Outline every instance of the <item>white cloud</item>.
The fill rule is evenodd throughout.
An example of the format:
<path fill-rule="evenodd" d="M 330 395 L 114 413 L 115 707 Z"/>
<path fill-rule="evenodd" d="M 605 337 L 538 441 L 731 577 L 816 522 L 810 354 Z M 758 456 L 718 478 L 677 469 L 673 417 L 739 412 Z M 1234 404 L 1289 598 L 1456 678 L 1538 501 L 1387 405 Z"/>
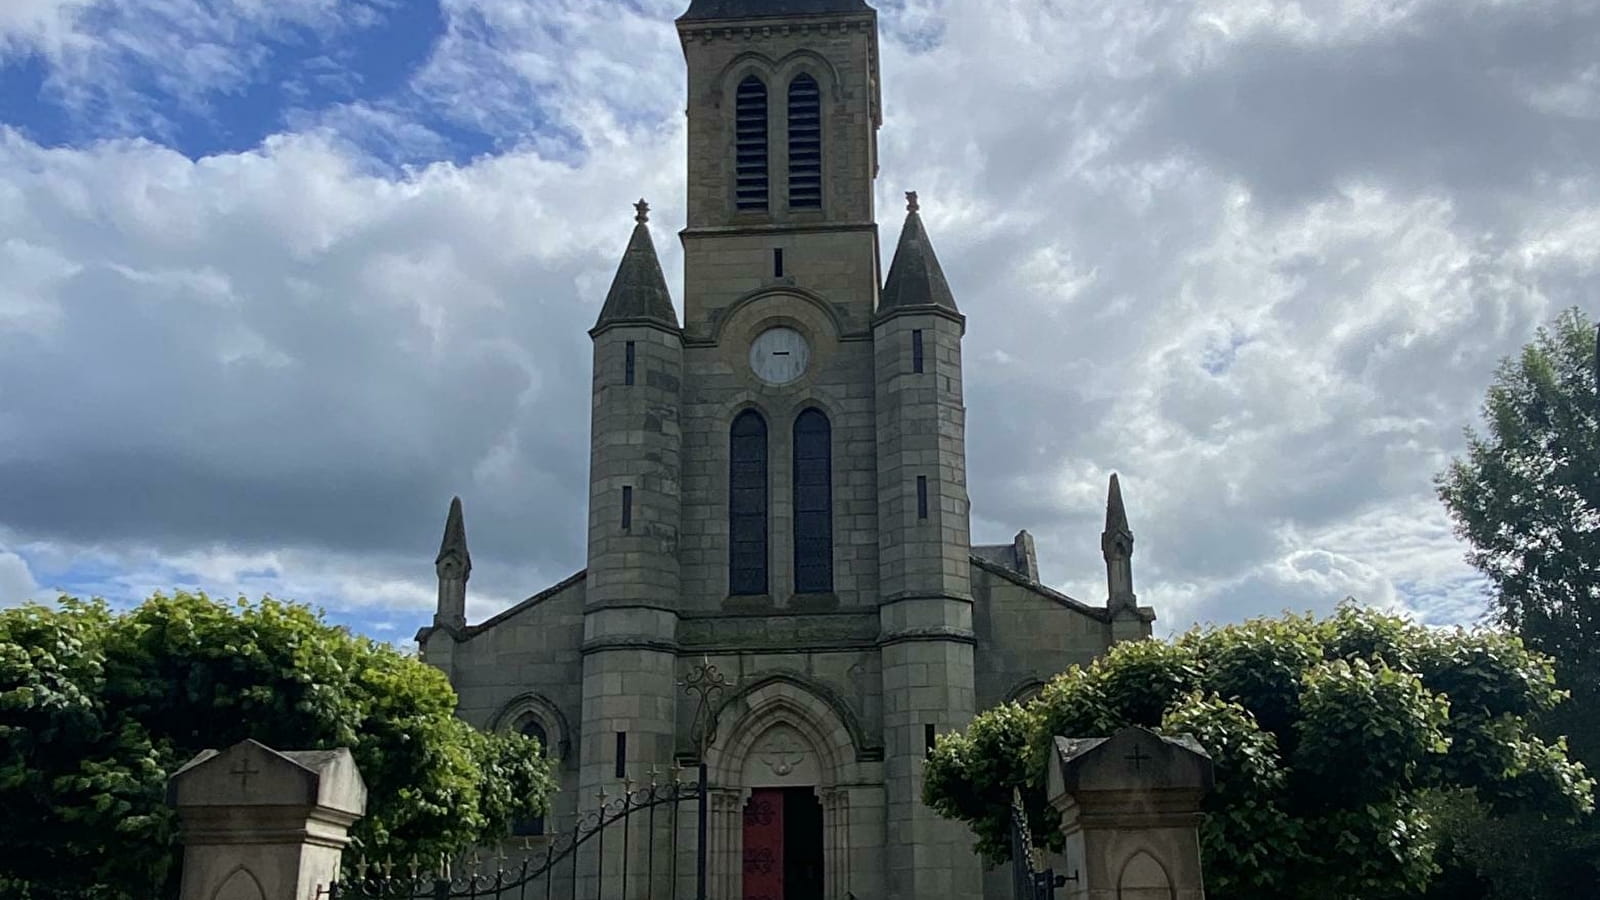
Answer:
<path fill-rule="evenodd" d="M 34 579 L 28 563 L 20 556 L 13 552 L 0 549 L 0 605 L 13 605 L 30 600 L 43 600 L 40 587 Z"/>
<path fill-rule="evenodd" d="M 1136 533 L 1138 591 L 1169 627 L 1363 599 L 1445 622 L 1476 618 L 1481 591 L 1433 495 L 1431 477 L 1459 447 L 1495 363 L 1559 308 L 1582 300 L 1600 262 L 1600 163 L 1567 150 L 1593 135 L 1581 114 L 1594 56 L 1563 35 L 1593 18 L 1579 3 L 1444 3 L 1009 2 L 909 3 L 884 11 L 883 246 L 893 248 L 902 189 L 920 189 L 925 218 L 967 316 L 970 478 L 977 540 L 1000 541 L 1025 526 L 1039 538 L 1047 577 L 1092 602 L 1103 597 L 1097 544 L 1106 474 L 1120 469 Z M 538 590 L 581 566 L 589 371 L 587 337 L 641 193 L 653 200 L 657 243 L 675 286 L 682 263 L 670 231 L 683 219 L 683 78 L 668 0 L 639 4 L 450 0 L 446 31 L 411 86 L 423 106 L 492 135 L 505 150 L 469 161 L 386 170 L 359 150 L 387 139 L 426 151 L 444 126 L 411 108 L 351 106 L 320 113 L 251 151 L 193 160 L 154 143 L 129 141 L 50 149 L 0 130 L 0 496 L 0 522 L 26 542 L 36 577 L 52 578 L 90 559 L 110 575 L 89 580 L 132 595 L 185 583 L 224 593 L 266 591 L 421 624 L 432 601 L 431 560 L 448 496 L 464 494 L 475 561 L 474 618 Z M 60 78 L 106 39 L 39 3 L 0 26 L 50 53 Z M 309 3 L 219 6 L 230 22 L 185 26 L 244 35 L 345 13 Z M 1505 122 L 1416 116 L 1414 110 L 1480 110 Z M 146 25 L 183 11 L 176 0 L 139 14 Z M 1487 60 L 1459 63 L 1459 47 L 1477 47 Z"/>

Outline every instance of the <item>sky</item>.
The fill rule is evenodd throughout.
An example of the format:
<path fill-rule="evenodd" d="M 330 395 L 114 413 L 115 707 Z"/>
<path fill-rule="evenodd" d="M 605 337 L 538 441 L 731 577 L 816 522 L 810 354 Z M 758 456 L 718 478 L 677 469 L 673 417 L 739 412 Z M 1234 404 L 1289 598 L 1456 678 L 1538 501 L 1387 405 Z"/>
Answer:
<path fill-rule="evenodd" d="M 5 0 L 0 3 L 0 602 L 95 594 L 122 604 L 177 587 L 301 599 L 380 639 L 403 640 L 432 617 L 435 556 L 450 496 L 462 495 L 474 563 L 468 617 L 477 622 L 583 567 L 590 328 L 632 227 L 633 200 L 650 199 L 654 236 L 680 307 L 685 138 L 683 60 L 671 22 L 686 0 Z M 905 190 L 919 190 L 923 217 L 963 311 L 973 540 L 1005 543 L 1022 527 L 1037 537 L 1043 580 L 1091 604 L 1106 596 L 1099 542 L 1108 473 L 1119 471 L 1136 540 L 1135 585 L 1164 635 L 1200 623 L 1331 608 L 1348 596 L 1441 624 L 1477 621 L 1485 595 L 1434 493 L 1433 478 L 1462 447 L 1496 363 L 1563 308 L 1594 305 L 1600 231 L 1600 4 L 1586 0 L 879 0 L 884 107 L 878 191 L 884 251 L 896 244 Z"/>

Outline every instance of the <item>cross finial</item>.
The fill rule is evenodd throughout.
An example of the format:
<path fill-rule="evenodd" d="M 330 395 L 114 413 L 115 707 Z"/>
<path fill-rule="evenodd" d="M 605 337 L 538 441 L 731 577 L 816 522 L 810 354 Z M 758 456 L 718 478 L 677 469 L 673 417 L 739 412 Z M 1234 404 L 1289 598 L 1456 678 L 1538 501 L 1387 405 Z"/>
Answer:
<path fill-rule="evenodd" d="M 918 193 L 915 191 L 908 191 L 906 194 L 908 212 L 913 213 L 919 212 L 919 206 Z"/>
<path fill-rule="evenodd" d="M 644 224 L 648 223 L 649 217 L 649 204 L 642 198 L 633 206 L 636 210 L 636 221 L 640 224 Z"/>

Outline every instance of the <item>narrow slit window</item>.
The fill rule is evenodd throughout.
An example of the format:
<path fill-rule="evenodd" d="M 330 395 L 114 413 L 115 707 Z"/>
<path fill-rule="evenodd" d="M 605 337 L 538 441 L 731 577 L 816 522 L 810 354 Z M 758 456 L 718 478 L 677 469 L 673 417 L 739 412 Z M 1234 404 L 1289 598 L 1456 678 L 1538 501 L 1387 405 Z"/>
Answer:
<path fill-rule="evenodd" d="M 768 96 L 767 85 L 754 75 L 744 79 L 737 88 L 735 110 L 736 179 L 736 208 L 741 211 L 766 211 L 769 201 Z"/>
<path fill-rule="evenodd" d="M 627 341 L 625 347 L 625 384 L 630 386 L 635 384 L 636 362 L 636 344 L 632 341 Z"/>
<path fill-rule="evenodd" d="M 912 360 L 914 373 L 924 373 L 924 354 L 923 331 L 919 329 L 912 331 Z"/>
<path fill-rule="evenodd" d="M 811 75 L 802 73 L 791 81 L 788 93 L 788 125 L 789 207 L 797 209 L 819 209 L 822 205 L 822 166 L 821 99 L 818 83 Z"/>
<path fill-rule="evenodd" d="M 925 755 L 931 757 L 936 741 L 936 730 L 935 725 L 931 723 L 927 723 L 924 727 Z"/>
<path fill-rule="evenodd" d="M 773 273 L 774 277 L 779 278 L 783 277 L 785 273 L 784 268 L 784 252 L 782 248 L 773 249 Z"/>
<path fill-rule="evenodd" d="M 622 529 L 627 530 L 631 528 L 632 520 L 633 494 L 633 490 L 632 486 L 623 486 L 622 491 L 621 524 Z"/>
<path fill-rule="evenodd" d="M 619 779 L 626 777 L 627 750 L 627 732 L 616 732 L 615 761 L 615 777 Z"/>
<path fill-rule="evenodd" d="M 928 485 L 926 476 L 917 476 L 916 487 L 917 497 L 918 519 L 928 519 Z"/>
<path fill-rule="evenodd" d="M 735 419 L 730 430 L 729 525 L 729 594 L 738 596 L 761 595 L 768 592 L 768 434 L 765 419 L 755 410 L 746 410 Z"/>
<path fill-rule="evenodd" d="M 793 468 L 794 574 L 796 593 L 830 593 L 833 589 L 832 573 L 833 551 L 831 487 L 831 424 L 823 412 L 812 407 L 797 416 L 794 427 Z"/>

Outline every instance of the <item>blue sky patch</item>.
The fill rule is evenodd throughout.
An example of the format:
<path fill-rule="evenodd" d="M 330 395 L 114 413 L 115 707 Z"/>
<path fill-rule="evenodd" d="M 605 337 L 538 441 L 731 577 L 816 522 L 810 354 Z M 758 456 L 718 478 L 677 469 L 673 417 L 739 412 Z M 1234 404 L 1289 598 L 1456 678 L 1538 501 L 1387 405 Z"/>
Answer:
<path fill-rule="evenodd" d="M 107 68 L 115 79 L 101 78 L 89 85 L 76 78 L 69 89 L 46 55 L 36 52 L 0 58 L 0 120 L 44 146 L 77 145 L 112 138 L 142 137 L 170 147 L 192 158 L 254 149 L 268 136 L 317 117 L 320 112 L 353 104 L 403 108 L 415 105 L 409 83 L 445 30 L 444 16 L 437 0 L 409 0 L 402 6 L 353 17 L 348 28 L 320 29 L 307 24 L 284 25 L 234 46 L 217 46 L 200 37 L 192 52 L 235 75 L 216 84 L 195 84 L 186 75 L 183 63 L 114 49 L 126 27 L 145 48 L 176 37 L 145 35 L 156 25 L 106 10 L 82 20 L 79 25 L 106 38 L 91 60 L 74 58 L 65 65 Z M 488 149 L 486 139 L 447 122 L 431 128 L 443 141 L 428 148 L 443 156 L 467 158 Z M 367 146 L 362 135 L 353 135 L 353 144 Z"/>

